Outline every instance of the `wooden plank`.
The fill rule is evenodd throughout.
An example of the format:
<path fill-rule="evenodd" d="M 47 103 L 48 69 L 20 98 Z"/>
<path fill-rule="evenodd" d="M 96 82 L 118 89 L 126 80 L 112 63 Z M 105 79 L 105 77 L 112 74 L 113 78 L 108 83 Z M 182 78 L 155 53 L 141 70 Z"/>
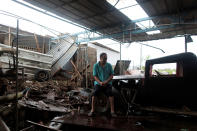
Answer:
<path fill-rule="evenodd" d="M 71 59 L 71 64 L 72 64 L 75 70 L 80 78 L 81 80 L 83 78 L 77 68 L 73 61 Z"/>
<path fill-rule="evenodd" d="M 78 75 L 79 74 L 75 74 L 71 79 L 72 82 Z M 82 71 L 83 74 L 86 70 L 86 69 L 85 67 Z M 87 69 L 91 66 L 88 64 L 87 67 Z"/>
<path fill-rule="evenodd" d="M 37 36 L 38 35 L 34 34 L 35 41 L 36 43 L 37 51 L 40 52 L 40 49 Z"/>
<path fill-rule="evenodd" d="M 43 36 L 43 42 L 42 49 L 42 53 L 45 53 L 45 36 Z"/>

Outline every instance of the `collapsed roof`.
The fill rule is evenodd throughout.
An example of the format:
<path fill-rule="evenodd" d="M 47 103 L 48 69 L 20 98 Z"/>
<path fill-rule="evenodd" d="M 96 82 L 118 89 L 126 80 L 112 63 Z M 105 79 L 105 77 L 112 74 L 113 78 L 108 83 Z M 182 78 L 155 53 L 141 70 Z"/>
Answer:
<path fill-rule="evenodd" d="M 122 42 L 146 41 L 153 40 L 169 38 L 176 37 L 174 36 L 187 34 L 196 35 L 197 29 L 196 21 L 197 7 L 197 1 L 195 0 L 136 0 L 138 3 L 145 11 L 149 16 L 149 17 L 132 21 L 125 15 L 105 0 L 55 0 L 57 1 L 51 0 L 25 0 L 25 1 L 55 14 L 87 28 L 91 31 L 96 31 L 103 35 L 96 38 L 92 38 L 91 40 L 106 38 L 112 38 Z M 146 20 L 153 20 L 155 26 L 153 27 L 142 29 L 137 26 L 136 22 L 144 21 Z M 161 33 L 150 35 L 149 36 L 146 32 L 155 30 L 160 30 Z"/>

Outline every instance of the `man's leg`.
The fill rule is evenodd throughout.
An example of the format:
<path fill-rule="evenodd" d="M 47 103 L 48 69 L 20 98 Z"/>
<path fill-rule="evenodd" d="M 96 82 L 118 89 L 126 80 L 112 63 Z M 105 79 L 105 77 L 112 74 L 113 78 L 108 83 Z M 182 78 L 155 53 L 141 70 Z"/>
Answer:
<path fill-rule="evenodd" d="M 92 98 L 91 106 L 91 110 L 88 114 L 88 116 L 94 116 L 95 114 L 95 96 L 92 96 L 91 100 Z"/>
<path fill-rule="evenodd" d="M 92 101 L 91 105 L 92 103 L 91 108 L 91 112 L 95 112 L 95 96 L 92 96 Z"/>
<path fill-rule="evenodd" d="M 110 105 L 111 113 L 115 113 L 114 106 L 114 97 L 112 91 L 112 85 L 108 84 L 105 88 L 106 90 L 105 91 L 105 95 L 109 97 Z"/>
<path fill-rule="evenodd" d="M 92 103 L 91 108 L 91 112 L 94 112 L 95 110 L 95 99 L 97 95 L 98 97 L 98 93 L 102 90 L 101 89 L 99 85 L 95 85 L 94 88 L 93 97 L 92 95 L 92 100 L 91 105 Z"/>
<path fill-rule="evenodd" d="M 99 85 L 95 85 L 94 89 L 95 87 L 95 89 L 93 93 L 93 95 L 91 99 L 92 99 L 91 106 L 91 110 L 89 114 L 87 115 L 90 116 L 94 116 L 95 112 L 94 114 L 95 110 L 95 99 L 97 95 L 98 97 L 98 93 L 102 90 L 101 89 Z"/>
<path fill-rule="evenodd" d="M 114 96 L 109 96 L 110 105 L 111 109 L 111 113 L 115 113 L 114 106 Z"/>

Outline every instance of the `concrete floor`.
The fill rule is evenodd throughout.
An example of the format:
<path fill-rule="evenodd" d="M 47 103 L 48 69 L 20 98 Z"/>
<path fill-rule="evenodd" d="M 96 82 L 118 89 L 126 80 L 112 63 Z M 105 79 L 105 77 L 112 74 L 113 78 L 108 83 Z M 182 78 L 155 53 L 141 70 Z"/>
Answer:
<path fill-rule="evenodd" d="M 196 131 L 197 129 L 197 118 L 180 116 L 167 115 L 163 115 L 155 114 L 143 116 L 131 116 L 127 117 L 119 116 L 116 118 L 112 118 L 108 116 L 102 114 L 98 114 L 94 117 L 88 117 L 87 114 L 72 113 L 67 115 L 63 118 L 55 121 L 62 123 L 64 125 L 62 129 L 65 130 L 81 130 L 83 129 L 87 131 L 92 130 L 96 130 L 108 131 L 112 130 L 121 131 Z"/>

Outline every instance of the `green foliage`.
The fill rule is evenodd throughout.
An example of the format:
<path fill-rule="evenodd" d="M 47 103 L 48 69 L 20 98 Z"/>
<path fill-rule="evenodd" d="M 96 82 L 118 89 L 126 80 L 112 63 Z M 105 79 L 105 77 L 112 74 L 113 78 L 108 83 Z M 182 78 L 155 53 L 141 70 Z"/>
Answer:
<path fill-rule="evenodd" d="M 175 69 L 171 69 L 167 68 L 165 69 L 158 69 L 158 71 L 162 73 L 175 74 L 176 72 L 176 70 Z"/>
<path fill-rule="evenodd" d="M 145 71 L 145 65 L 144 67 L 143 65 L 141 70 Z"/>
<path fill-rule="evenodd" d="M 151 58 L 150 55 L 147 55 L 144 60 L 145 60 L 145 61 L 150 59 Z"/>
<path fill-rule="evenodd" d="M 144 61 L 145 63 L 147 59 L 148 60 L 151 58 L 150 55 L 148 55 L 143 59 Z M 143 66 L 142 65 L 141 70 L 145 71 L 145 66 Z M 142 63 L 143 63 L 143 62 L 142 61 Z"/>

